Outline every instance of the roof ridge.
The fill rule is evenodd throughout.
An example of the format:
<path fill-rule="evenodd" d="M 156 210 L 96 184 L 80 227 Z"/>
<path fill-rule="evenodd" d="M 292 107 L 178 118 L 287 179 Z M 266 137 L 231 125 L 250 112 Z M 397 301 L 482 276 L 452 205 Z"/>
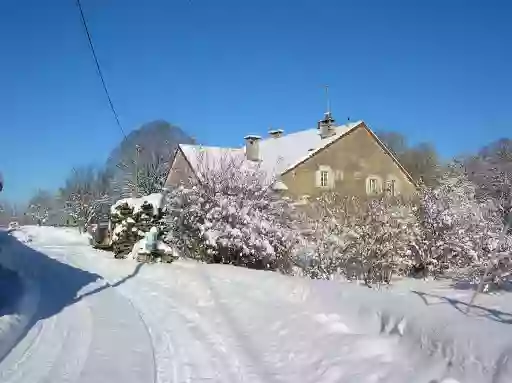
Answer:
<path fill-rule="evenodd" d="M 283 134 L 283 135 L 277 138 L 272 137 L 268 137 L 268 136 L 263 138 L 262 141 L 273 140 L 278 140 L 283 138 L 292 136 L 298 134 L 307 132 L 311 131 L 315 131 L 318 129 L 315 127 L 311 128 L 309 128 Z M 334 128 L 347 128 L 351 127 L 356 126 L 363 122 L 363 120 L 358 120 L 356 121 L 350 121 L 346 123 L 338 125 L 335 125 Z"/>
<path fill-rule="evenodd" d="M 241 149 L 236 147 L 218 146 L 209 145 L 193 144 L 179 144 L 180 147 L 186 147 L 205 148 L 219 149 L 230 150 L 239 150 Z"/>

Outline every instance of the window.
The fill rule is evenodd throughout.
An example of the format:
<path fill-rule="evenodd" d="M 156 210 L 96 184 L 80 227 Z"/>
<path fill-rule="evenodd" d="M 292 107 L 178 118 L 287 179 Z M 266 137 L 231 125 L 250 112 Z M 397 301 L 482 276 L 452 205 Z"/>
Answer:
<path fill-rule="evenodd" d="M 383 188 L 382 185 L 382 180 L 379 176 L 375 175 L 371 175 L 366 178 L 366 191 L 367 195 L 377 195 L 381 193 Z"/>
<path fill-rule="evenodd" d="M 388 184 L 388 186 L 389 192 L 391 196 L 395 196 L 396 194 L 396 180 L 390 180 Z"/>
<path fill-rule="evenodd" d="M 328 171 L 323 170 L 320 174 L 320 186 L 323 187 L 327 187 L 329 185 L 328 180 Z"/>
<path fill-rule="evenodd" d="M 315 173 L 315 187 L 325 189 L 330 189 L 334 187 L 335 175 L 334 177 L 335 172 L 327 165 L 319 165 Z"/>
<path fill-rule="evenodd" d="M 371 194 L 377 194 L 378 190 L 377 184 L 378 182 L 379 181 L 375 178 L 370 178 L 369 181 L 369 190 Z"/>
<path fill-rule="evenodd" d="M 387 180 L 386 185 L 386 193 L 390 196 L 396 196 L 400 194 L 400 186 L 399 182 L 394 176 L 390 175 Z"/>

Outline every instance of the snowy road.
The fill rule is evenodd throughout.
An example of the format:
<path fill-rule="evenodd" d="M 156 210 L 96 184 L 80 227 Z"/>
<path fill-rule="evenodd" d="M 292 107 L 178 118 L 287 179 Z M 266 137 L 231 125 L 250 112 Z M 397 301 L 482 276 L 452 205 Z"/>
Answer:
<path fill-rule="evenodd" d="M 31 249 L 18 246 L 28 267 L 32 268 L 41 288 L 41 299 L 33 325 L 25 337 L 0 365 L 0 381 L 8 383 L 113 382 L 247 382 L 302 382 L 306 383 L 357 382 L 431 383 L 456 382 L 448 379 L 457 374 L 456 353 L 447 359 L 428 356 L 418 345 L 408 342 L 402 335 L 405 321 L 363 312 L 353 316 L 355 310 L 347 306 L 350 300 L 335 284 L 313 283 L 268 272 L 257 272 L 234 267 L 179 261 L 169 265 L 142 265 L 129 260 L 113 260 L 110 253 L 90 249 L 83 238 L 72 232 L 57 229 L 31 228 Z M 495 373 L 493 380 L 484 380 L 466 366 L 469 378 L 458 382 L 506 382 Z M 377 307 L 379 295 L 371 305 Z"/>
<path fill-rule="evenodd" d="M 0 381 L 13 383 L 44 382 L 108 382 L 112 381 L 133 382 L 152 382 L 156 376 L 151 339 L 138 311 L 133 307 L 129 301 L 113 289 L 103 289 L 89 295 L 88 294 L 104 282 L 97 275 L 82 271 L 74 267 L 69 259 L 60 256 L 61 263 L 34 251 L 11 244 L 21 252 L 18 257 L 24 257 L 39 285 L 39 303 L 33 320 L 37 321 L 18 345 L 2 362 L 0 370 Z M 119 360 L 123 360 L 123 365 L 119 364 Z"/>

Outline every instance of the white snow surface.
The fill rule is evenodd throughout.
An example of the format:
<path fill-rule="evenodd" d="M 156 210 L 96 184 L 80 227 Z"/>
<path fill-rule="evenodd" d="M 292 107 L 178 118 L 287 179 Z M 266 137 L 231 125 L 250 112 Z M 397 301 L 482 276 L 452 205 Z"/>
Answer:
<path fill-rule="evenodd" d="M 30 234 L 34 251 L 30 266 L 41 283 L 41 302 L 36 316 L 40 319 L 0 365 L 1 382 L 170 382 L 369 382 L 468 383 L 485 382 L 502 383 L 512 381 L 512 303 L 509 294 L 479 297 L 473 310 L 467 315 L 463 312 L 472 292 L 451 289 L 444 283 L 400 281 L 394 288 L 376 291 L 353 284 L 292 278 L 265 271 L 254 271 L 223 265 L 206 265 L 182 259 L 171 264 L 141 264 L 129 259 L 114 260 L 111 253 L 90 249 L 84 236 L 70 230 L 39 227 L 24 227 L 20 235 Z"/>
<path fill-rule="evenodd" d="M 149 195 L 138 198 L 127 198 L 121 199 L 115 202 L 111 207 L 111 213 L 115 213 L 117 207 L 125 203 L 133 209 L 133 213 L 141 212 L 141 208 L 144 203 L 148 203 L 152 205 L 153 209 L 153 213 L 155 216 L 158 212 L 158 209 L 162 209 L 164 197 L 162 193 L 154 193 Z"/>

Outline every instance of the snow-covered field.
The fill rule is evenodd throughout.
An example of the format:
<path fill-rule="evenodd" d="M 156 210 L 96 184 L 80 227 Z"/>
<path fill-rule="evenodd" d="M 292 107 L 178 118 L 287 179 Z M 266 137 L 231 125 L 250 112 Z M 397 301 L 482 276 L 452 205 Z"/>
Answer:
<path fill-rule="evenodd" d="M 26 227 L 15 234 L 22 242 L 30 238 L 30 249 L 10 238 L 9 248 L 38 284 L 39 302 L 25 336 L 0 364 L 0 382 L 44 382 L 204 382 L 379 382 L 410 383 L 487 382 L 500 383 L 512 381 L 512 300 L 508 294 L 478 297 L 477 307 L 466 315 L 464 302 L 468 302 L 471 292 L 450 289 L 447 284 L 405 281 L 388 290 L 375 291 L 355 285 L 287 277 L 264 271 L 254 271 L 222 265 L 205 265 L 190 261 L 178 261 L 171 264 L 138 264 L 132 260 L 114 260 L 111 253 L 90 249 L 85 237 L 70 229 Z"/>

